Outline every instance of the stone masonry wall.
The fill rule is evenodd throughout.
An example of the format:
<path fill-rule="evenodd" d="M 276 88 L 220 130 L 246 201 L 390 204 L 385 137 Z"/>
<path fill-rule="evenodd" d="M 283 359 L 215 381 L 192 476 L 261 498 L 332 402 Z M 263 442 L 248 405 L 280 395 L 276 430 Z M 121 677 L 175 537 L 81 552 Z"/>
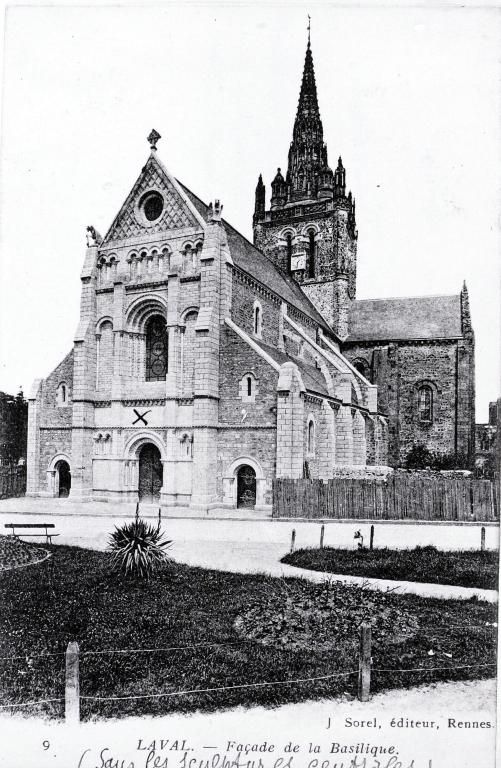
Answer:
<path fill-rule="evenodd" d="M 262 311 L 262 329 L 261 340 L 265 343 L 276 347 L 280 347 L 285 343 L 282 334 L 290 335 L 290 330 L 283 322 L 281 315 L 282 302 L 272 294 L 263 290 L 251 278 L 244 277 L 234 270 L 232 285 L 232 298 L 231 319 L 250 336 L 254 336 L 254 301 L 259 301 Z M 314 321 L 310 321 L 299 311 L 295 307 L 287 305 L 286 310 L 290 316 L 312 340 L 316 340 L 317 334 L 317 326 Z M 290 351 L 294 356 L 298 353 L 298 348 L 293 344 Z"/>
<path fill-rule="evenodd" d="M 110 396 L 112 389 L 114 344 L 113 333 L 113 327 L 111 322 L 105 321 L 101 326 L 101 330 L 100 337 L 97 344 L 97 389 L 99 393 L 106 396 Z"/>
<path fill-rule="evenodd" d="M 280 303 L 254 288 L 243 280 L 238 274 L 234 273 L 232 293 L 232 320 L 250 336 L 254 336 L 254 301 L 259 301 L 262 311 L 262 342 L 276 347 L 278 343 L 278 335 L 280 308 Z"/>
<path fill-rule="evenodd" d="M 456 381 L 457 341 L 444 342 L 407 342 L 391 343 L 384 347 L 372 346 L 368 343 L 349 346 L 342 351 L 350 361 L 363 357 L 373 366 L 373 381 L 378 385 L 378 407 L 388 414 L 389 446 L 389 462 L 391 466 L 398 466 L 403 464 L 408 453 L 415 444 L 424 443 L 429 450 L 446 454 L 452 453 L 469 439 L 467 420 L 458 421 L 456 410 L 457 386 Z M 433 422 L 429 424 L 421 422 L 418 417 L 418 386 L 423 383 L 429 383 L 433 390 Z M 468 369 L 472 367 L 472 357 L 465 356 L 467 361 L 460 379 L 466 383 L 462 386 L 471 390 Z"/>
<path fill-rule="evenodd" d="M 333 282 L 324 283 L 322 282 L 311 282 L 303 284 L 302 288 L 304 292 L 326 321 L 332 327 L 334 323 L 335 287 Z"/>
<path fill-rule="evenodd" d="M 458 454 L 468 458 L 469 467 L 473 469 L 475 460 L 475 379 L 474 356 L 474 340 L 465 339 L 458 342 L 458 358 L 457 362 L 458 374 L 458 392 L 457 415 L 458 422 L 457 431 L 457 448 Z"/>
<path fill-rule="evenodd" d="M 220 385 L 219 424 L 242 424 L 245 428 L 249 425 L 276 426 L 276 415 L 272 409 L 276 409 L 276 388 L 278 373 L 231 329 L 226 326 L 222 329 L 220 343 Z M 252 385 L 254 399 L 248 399 L 245 387 L 242 396 L 241 383 L 246 373 L 250 373 L 256 378 Z M 243 410 L 247 414 L 243 420 Z"/>
<path fill-rule="evenodd" d="M 305 270 L 294 271 L 294 277 L 309 298 L 328 323 L 342 339 L 348 335 L 348 305 L 355 296 L 356 280 L 356 239 L 348 226 L 348 209 L 344 202 L 339 201 L 329 213 L 316 212 L 317 205 L 305 206 L 302 216 L 293 215 L 292 209 L 279 223 L 258 223 L 254 230 L 254 242 L 284 273 L 289 272 L 288 253 L 286 238 L 289 233 L 292 237 L 292 256 L 305 256 Z M 310 232 L 315 234 L 314 265 L 310 265 Z"/>
<path fill-rule="evenodd" d="M 218 431 L 217 442 L 217 494 L 219 499 L 223 500 L 223 478 L 227 476 L 228 469 L 235 460 L 241 457 L 248 457 L 254 459 L 261 466 L 266 482 L 266 489 L 264 497 L 264 504 L 271 504 L 272 500 L 271 495 L 272 479 L 275 475 L 276 465 L 276 427 L 268 429 L 251 429 L 247 428 L 235 429 L 222 429 Z"/>
<path fill-rule="evenodd" d="M 65 428 L 55 429 L 41 428 L 40 433 L 40 453 L 39 476 L 39 491 L 47 491 L 47 470 L 53 458 L 58 454 L 62 453 L 67 455 L 70 459 L 70 469 L 73 470 L 71 463 L 71 428 L 63 429 Z"/>
<path fill-rule="evenodd" d="M 305 403 L 304 392 L 298 370 L 293 363 L 288 362 L 281 366 L 277 389 L 277 477 L 302 478 L 304 469 L 304 417 Z"/>
<path fill-rule="evenodd" d="M 322 403 L 319 399 L 306 395 L 304 409 L 304 457 L 307 462 L 311 478 L 318 478 L 320 475 L 320 468 L 322 443 L 325 439 L 322 420 Z M 309 450 L 309 427 L 310 421 L 313 421 L 314 427 L 314 436 L 312 450 Z"/>
<path fill-rule="evenodd" d="M 70 427 L 72 422 L 73 367 L 73 351 L 71 351 L 43 382 L 40 415 L 40 423 L 42 427 Z M 58 405 L 58 388 L 61 383 L 66 384 L 67 390 L 67 403 L 64 405 Z"/>

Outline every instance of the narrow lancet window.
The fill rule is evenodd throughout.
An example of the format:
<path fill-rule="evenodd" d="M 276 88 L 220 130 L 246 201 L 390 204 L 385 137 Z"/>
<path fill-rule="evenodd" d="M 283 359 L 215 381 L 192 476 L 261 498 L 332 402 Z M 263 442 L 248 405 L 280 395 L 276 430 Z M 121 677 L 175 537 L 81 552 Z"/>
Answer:
<path fill-rule="evenodd" d="M 315 239 L 315 235 L 314 231 L 309 231 L 309 257 L 308 274 L 309 278 L 315 278 L 315 252 L 316 246 Z"/>
<path fill-rule="evenodd" d="M 292 235 L 289 233 L 286 237 L 287 259 L 287 270 L 290 274 L 292 271 Z"/>
<path fill-rule="evenodd" d="M 426 423 L 431 423 L 433 420 L 433 393 L 432 388 L 428 385 L 424 385 L 419 388 L 418 395 L 418 409 L 419 421 Z"/>

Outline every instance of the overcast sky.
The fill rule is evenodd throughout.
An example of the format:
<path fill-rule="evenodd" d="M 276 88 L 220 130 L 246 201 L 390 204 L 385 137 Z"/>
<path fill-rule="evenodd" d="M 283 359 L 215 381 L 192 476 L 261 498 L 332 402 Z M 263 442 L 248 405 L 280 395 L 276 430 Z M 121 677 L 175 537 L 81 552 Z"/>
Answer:
<path fill-rule="evenodd" d="M 46 376 L 71 348 L 79 313 L 80 273 L 85 251 L 85 227 L 91 223 L 104 235 L 149 154 L 146 137 L 153 126 L 162 134 L 157 152 L 169 170 L 206 201 L 220 197 L 226 218 L 250 239 L 256 177 L 262 171 L 269 201 L 270 182 L 278 166 L 286 167 L 305 53 L 307 13 L 312 15 L 312 45 L 322 121 L 332 167 L 341 153 L 357 203 L 358 245 L 358 298 L 459 293 L 463 280 L 467 281 L 476 336 L 477 422 L 486 420 L 488 402 L 499 395 L 500 114 L 500 9 L 335 6 L 312 2 L 308 5 L 181 5 L 129 7 L 11 7 L 7 12 L 2 121 L 2 200 L 0 316 L 0 390 L 16 392 L 20 384 L 28 391 L 34 378 Z"/>

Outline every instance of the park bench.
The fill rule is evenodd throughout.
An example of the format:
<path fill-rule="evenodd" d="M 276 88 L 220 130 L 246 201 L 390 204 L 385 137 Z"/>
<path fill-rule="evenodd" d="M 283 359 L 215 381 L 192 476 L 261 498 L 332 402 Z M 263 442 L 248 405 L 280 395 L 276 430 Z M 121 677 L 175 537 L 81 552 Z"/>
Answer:
<path fill-rule="evenodd" d="M 36 537 L 45 536 L 46 543 L 52 544 L 52 538 L 60 534 L 54 533 L 50 533 L 48 529 L 52 529 L 56 526 L 51 523 L 9 523 L 5 524 L 5 528 L 12 529 L 12 535 L 18 538 L 23 537 Z M 44 529 L 44 532 L 32 533 L 18 532 L 16 531 L 22 529 L 31 529 L 29 530 L 38 529 Z"/>

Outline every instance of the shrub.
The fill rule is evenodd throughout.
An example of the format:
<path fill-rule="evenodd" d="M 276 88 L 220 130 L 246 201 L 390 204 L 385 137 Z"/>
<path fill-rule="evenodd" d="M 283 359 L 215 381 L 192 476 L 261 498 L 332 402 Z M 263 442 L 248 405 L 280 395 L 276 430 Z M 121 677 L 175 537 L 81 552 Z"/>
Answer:
<path fill-rule="evenodd" d="M 492 454 L 488 454 L 485 458 L 484 462 L 479 466 L 475 466 L 475 477 L 480 478 L 491 479 L 495 479 L 496 465 L 496 457 Z"/>
<path fill-rule="evenodd" d="M 469 469 L 468 459 L 465 455 L 460 453 L 456 454 L 454 452 L 450 453 L 443 453 L 437 452 L 432 455 L 432 468 L 436 470 L 442 470 Z"/>
<path fill-rule="evenodd" d="M 149 578 L 158 566 L 171 560 L 166 550 L 172 544 L 172 540 L 165 540 L 160 532 L 159 526 L 155 527 L 136 516 L 134 522 L 124 524 L 120 527 L 116 527 L 115 531 L 110 535 L 109 548 L 113 568 L 128 576 L 143 578 Z"/>
<path fill-rule="evenodd" d="M 405 462 L 405 467 L 408 469 L 424 469 L 431 468 L 433 461 L 433 455 L 425 445 L 421 444 L 415 444 L 408 453 Z"/>
<path fill-rule="evenodd" d="M 428 449 L 424 444 L 416 444 L 411 448 L 406 457 L 404 465 L 406 469 L 412 469 L 421 470 L 428 469 L 438 471 L 442 470 L 469 469 L 468 458 L 465 454 L 433 452 Z"/>

